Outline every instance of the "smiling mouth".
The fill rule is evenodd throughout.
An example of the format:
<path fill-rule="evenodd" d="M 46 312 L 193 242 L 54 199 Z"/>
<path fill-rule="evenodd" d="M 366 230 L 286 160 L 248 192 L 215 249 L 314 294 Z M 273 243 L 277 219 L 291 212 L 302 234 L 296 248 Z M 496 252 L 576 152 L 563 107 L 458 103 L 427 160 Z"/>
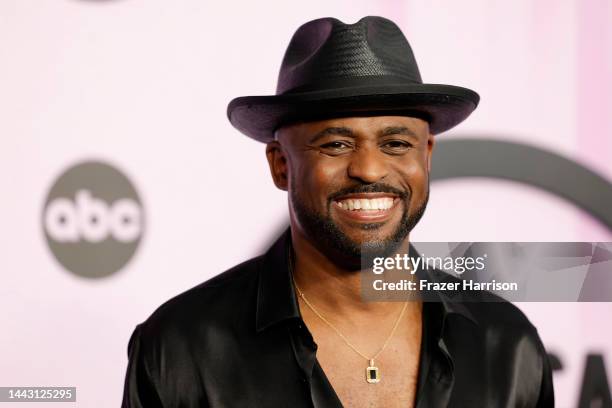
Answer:
<path fill-rule="evenodd" d="M 368 211 L 387 210 L 393 207 L 395 198 L 390 197 L 385 197 L 381 198 L 368 199 L 364 198 L 348 198 L 336 201 L 334 201 L 335 204 L 345 210 L 354 211 Z"/>
<path fill-rule="evenodd" d="M 398 196 L 389 194 L 370 193 L 359 194 L 344 196 L 333 201 L 334 206 L 339 212 L 348 216 L 352 219 L 372 221 L 377 220 L 384 220 L 390 215 L 397 205 L 400 200 Z"/>

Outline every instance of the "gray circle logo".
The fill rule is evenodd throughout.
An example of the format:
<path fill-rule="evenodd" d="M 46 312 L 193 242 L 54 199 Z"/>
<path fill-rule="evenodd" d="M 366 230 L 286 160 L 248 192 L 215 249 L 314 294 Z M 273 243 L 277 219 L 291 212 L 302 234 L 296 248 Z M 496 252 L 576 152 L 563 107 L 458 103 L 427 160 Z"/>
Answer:
<path fill-rule="evenodd" d="M 48 193 L 42 215 L 43 230 L 50 250 L 61 265 L 71 272 L 82 277 L 95 278 L 108 276 L 118 271 L 127 264 L 134 254 L 142 237 L 144 226 L 144 214 L 142 204 L 136 191 L 129 179 L 115 167 L 105 163 L 94 161 L 86 161 L 69 168 L 58 178 Z"/>

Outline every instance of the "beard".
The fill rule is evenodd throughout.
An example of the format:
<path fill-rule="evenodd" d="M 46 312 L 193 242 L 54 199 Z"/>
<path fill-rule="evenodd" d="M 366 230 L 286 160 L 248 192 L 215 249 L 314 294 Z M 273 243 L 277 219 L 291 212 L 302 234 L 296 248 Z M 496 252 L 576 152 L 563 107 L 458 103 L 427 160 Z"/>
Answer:
<path fill-rule="evenodd" d="M 427 186 L 426 197 L 413 213 L 409 213 L 409 205 L 412 199 L 412 194 L 400 191 L 392 187 L 381 184 L 362 185 L 340 191 L 332 195 L 328 201 L 327 214 L 318 213 L 306 205 L 297 192 L 295 181 L 292 179 L 291 201 L 295 216 L 311 243 L 335 262 L 349 270 L 357 270 L 372 264 L 374 257 L 386 257 L 395 252 L 423 216 L 429 199 L 429 180 Z M 357 243 L 343 232 L 332 220 L 329 209 L 334 197 L 352 193 L 365 193 L 390 192 L 398 194 L 403 201 L 403 211 L 400 223 L 388 237 Z M 375 230 L 381 227 L 381 223 L 360 224 L 363 230 Z"/>

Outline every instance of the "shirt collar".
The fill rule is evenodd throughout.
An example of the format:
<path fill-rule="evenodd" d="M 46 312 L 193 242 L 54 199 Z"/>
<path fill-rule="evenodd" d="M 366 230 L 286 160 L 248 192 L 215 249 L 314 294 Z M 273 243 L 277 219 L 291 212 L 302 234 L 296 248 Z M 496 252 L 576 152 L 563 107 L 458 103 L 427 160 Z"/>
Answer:
<path fill-rule="evenodd" d="M 291 247 L 291 231 L 289 226 L 264 255 L 260 265 L 258 286 L 256 316 L 256 331 L 260 332 L 282 321 L 300 318 L 299 308 L 295 291 L 290 276 L 288 262 L 288 252 Z M 443 317 L 443 323 L 448 315 L 455 314 L 464 317 L 477 325 L 477 321 L 467 307 L 461 302 L 451 300 L 447 295 L 437 292 L 435 294 L 442 305 Z M 411 253 L 416 251 L 411 243 L 410 248 Z"/>
<path fill-rule="evenodd" d="M 448 293 L 435 290 L 436 291 L 430 291 L 423 295 L 426 301 L 438 302 L 442 304 L 444 322 L 449 315 L 458 315 L 463 317 L 475 324 L 478 325 L 478 322 L 471 312 L 465 305 L 464 293 L 460 291 Z M 437 270 L 424 270 L 419 265 L 415 273 L 419 279 L 426 279 L 432 282 L 452 281 L 457 279 L 444 272 Z M 420 255 L 414 246 L 410 243 L 409 250 L 410 257 L 420 258 Z"/>

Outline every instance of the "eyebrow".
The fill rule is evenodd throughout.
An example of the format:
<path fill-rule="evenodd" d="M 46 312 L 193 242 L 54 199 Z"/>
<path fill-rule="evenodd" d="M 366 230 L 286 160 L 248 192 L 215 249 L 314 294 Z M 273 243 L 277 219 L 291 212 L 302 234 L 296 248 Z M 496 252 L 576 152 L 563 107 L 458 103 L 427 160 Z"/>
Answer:
<path fill-rule="evenodd" d="M 355 137 L 353 130 L 347 127 L 328 127 L 318 132 L 310 139 L 309 143 L 314 143 L 318 140 L 326 136 L 331 135 L 339 135 L 349 137 Z M 390 126 L 385 128 L 379 133 L 379 137 L 381 137 L 400 134 L 415 137 L 413 138 L 418 138 L 418 135 L 412 130 L 404 126 Z"/>
<path fill-rule="evenodd" d="M 328 127 L 318 132 L 310 139 L 309 143 L 314 143 L 318 140 L 326 136 L 331 135 L 338 135 L 350 137 L 355 137 L 353 132 L 350 128 L 344 127 Z"/>
<path fill-rule="evenodd" d="M 398 134 L 411 136 L 416 138 L 418 137 L 416 133 L 412 130 L 406 127 L 402 126 L 389 126 L 391 127 L 386 127 L 380 134 L 379 136 L 386 136 Z"/>

